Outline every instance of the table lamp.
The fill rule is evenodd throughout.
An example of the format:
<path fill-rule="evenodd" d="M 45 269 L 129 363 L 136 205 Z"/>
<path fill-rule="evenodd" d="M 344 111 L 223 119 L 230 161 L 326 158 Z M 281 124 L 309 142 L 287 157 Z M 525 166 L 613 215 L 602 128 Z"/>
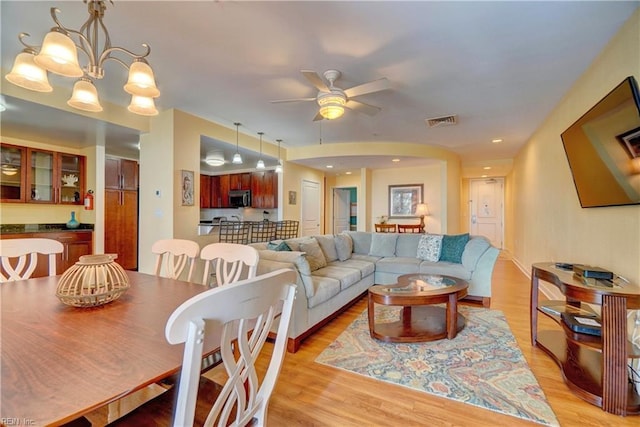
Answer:
<path fill-rule="evenodd" d="M 420 217 L 420 231 L 424 233 L 425 231 L 425 226 L 424 217 L 428 215 L 429 215 L 428 209 L 426 204 L 422 203 L 417 205 L 416 210 L 416 215 Z"/>

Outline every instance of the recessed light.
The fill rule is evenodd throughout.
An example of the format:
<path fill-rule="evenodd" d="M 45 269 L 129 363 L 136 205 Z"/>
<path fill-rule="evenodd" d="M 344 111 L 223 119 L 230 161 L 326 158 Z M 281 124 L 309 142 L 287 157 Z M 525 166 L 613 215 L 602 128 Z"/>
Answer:
<path fill-rule="evenodd" d="M 330 168 L 329 169 L 333 168 L 333 165 L 326 165 L 326 168 Z"/>
<path fill-rule="evenodd" d="M 400 162 L 400 159 L 399 158 L 396 158 L 392 159 L 392 162 Z"/>
<path fill-rule="evenodd" d="M 492 168 L 490 166 L 486 166 L 482 168 L 485 170 L 489 170 Z"/>
<path fill-rule="evenodd" d="M 483 178 L 487 178 L 489 176 L 485 174 L 480 176 Z"/>
<path fill-rule="evenodd" d="M 503 139 L 499 138 L 495 138 L 494 140 L 493 138 L 491 142 L 496 144 L 498 143 L 502 143 L 503 141 Z"/>
<path fill-rule="evenodd" d="M 350 175 L 353 173 L 350 171 L 345 172 L 346 175 Z"/>

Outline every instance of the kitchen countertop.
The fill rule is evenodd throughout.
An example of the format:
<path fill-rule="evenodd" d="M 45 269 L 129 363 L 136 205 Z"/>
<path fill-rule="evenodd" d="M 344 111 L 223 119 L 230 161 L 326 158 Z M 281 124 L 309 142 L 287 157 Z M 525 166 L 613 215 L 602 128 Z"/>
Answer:
<path fill-rule="evenodd" d="M 67 228 L 66 223 L 62 223 L 58 224 L 0 224 L 0 234 L 36 233 L 57 232 L 63 231 L 67 232 L 84 231 L 93 231 L 95 225 L 91 224 L 80 224 L 78 228 L 73 229 Z"/>

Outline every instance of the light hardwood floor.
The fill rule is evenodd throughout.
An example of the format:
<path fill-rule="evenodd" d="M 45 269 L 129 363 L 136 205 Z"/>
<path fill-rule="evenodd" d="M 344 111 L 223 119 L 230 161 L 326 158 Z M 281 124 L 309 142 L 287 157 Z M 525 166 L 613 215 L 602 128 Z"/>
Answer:
<path fill-rule="evenodd" d="M 539 425 L 509 416 L 389 384 L 316 363 L 314 359 L 367 307 L 365 298 L 339 317 L 305 341 L 297 353 L 287 355 L 275 390 L 270 402 L 268 419 L 270 426 L 499 426 Z M 529 322 L 529 279 L 509 260 L 501 257 L 497 262 L 493 276 L 493 292 L 491 308 L 503 312 L 531 369 L 541 386 L 561 426 L 633 426 L 640 427 L 640 416 L 621 417 L 608 414 L 574 396 L 564 383 L 557 365 L 543 351 L 531 346 Z M 215 378 L 219 367 L 208 374 Z"/>

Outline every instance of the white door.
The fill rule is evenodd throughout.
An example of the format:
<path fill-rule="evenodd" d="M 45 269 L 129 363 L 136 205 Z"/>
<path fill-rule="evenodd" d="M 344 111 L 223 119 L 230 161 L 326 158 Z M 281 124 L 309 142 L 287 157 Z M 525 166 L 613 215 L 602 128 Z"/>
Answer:
<path fill-rule="evenodd" d="M 335 188 L 333 191 L 334 217 L 334 234 L 338 234 L 344 231 L 348 231 L 350 223 L 350 206 L 351 190 L 347 189 Z"/>
<path fill-rule="evenodd" d="M 470 180 L 470 233 L 473 235 L 481 235 L 489 239 L 493 246 L 502 249 L 504 228 L 503 221 L 504 182 L 503 178 L 480 180 Z"/>
<path fill-rule="evenodd" d="M 320 183 L 312 181 L 304 180 L 302 182 L 301 201 L 301 217 L 302 219 L 301 236 L 311 236 L 320 234 L 320 210 L 321 204 Z"/>

